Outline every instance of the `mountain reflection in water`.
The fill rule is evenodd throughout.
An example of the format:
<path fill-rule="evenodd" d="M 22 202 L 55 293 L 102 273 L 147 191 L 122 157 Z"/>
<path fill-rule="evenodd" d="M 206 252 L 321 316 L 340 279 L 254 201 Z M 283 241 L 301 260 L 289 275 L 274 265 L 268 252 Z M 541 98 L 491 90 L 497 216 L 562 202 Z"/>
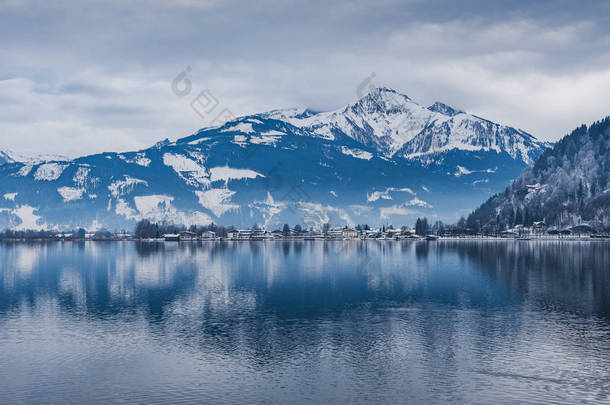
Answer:
<path fill-rule="evenodd" d="M 155 403 L 241 403 L 245 402 L 290 403 L 368 403 L 423 402 L 430 403 L 463 402 L 608 403 L 610 389 L 610 245 L 602 242 L 474 241 L 402 242 L 384 241 L 279 241 L 275 242 L 173 243 L 0 243 L 0 390 L 3 402 L 102 403 L 117 401 Z"/>

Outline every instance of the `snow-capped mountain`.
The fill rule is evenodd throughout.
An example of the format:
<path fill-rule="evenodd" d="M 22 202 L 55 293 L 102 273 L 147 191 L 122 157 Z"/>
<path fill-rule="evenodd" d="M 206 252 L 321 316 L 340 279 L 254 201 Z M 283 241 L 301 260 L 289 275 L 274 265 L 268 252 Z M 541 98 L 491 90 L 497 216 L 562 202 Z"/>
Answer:
<path fill-rule="evenodd" d="M 165 140 L 145 150 L 127 153 L 103 153 L 67 161 L 17 162 L 0 165 L 0 227 L 29 228 L 51 227 L 130 228 L 141 218 L 185 224 L 212 222 L 243 227 L 259 223 L 271 227 L 285 223 L 318 226 L 327 222 L 337 225 L 360 223 L 411 223 L 417 215 L 452 221 L 468 212 L 519 174 L 526 164 L 542 152 L 545 146 L 523 131 L 495 124 L 437 102 L 427 108 L 390 89 L 376 89 L 355 103 L 337 111 L 316 113 L 308 110 L 277 110 L 238 118 L 218 127 L 203 129 L 193 135 L 172 142 Z"/>
<path fill-rule="evenodd" d="M 408 96 L 386 88 L 376 88 L 355 103 L 337 111 L 318 113 L 294 110 L 284 111 L 274 111 L 266 115 L 270 118 L 280 119 L 327 139 L 339 139 L 343 136 L 347 136 L 365 145 L 373 148 L 386 157 L 402 157 L 410 159 L 445 152 L 450 150 L 487 151 L 506 152 L 513 158 L 530 164 L 544 145 L 524 131 L 497 124 L 453 108 L 441 102 L 437 102 L 426 108 L 411 100 Z"/>
<path fill-rule="evenodd" d="M 0 165 L 7 163 L 11 163 L 18 162 L 28 164 L 34 164 L 49 161 L 67 161 L 70 159 L 61 155 L 57 155 L 43 154 L 32 156 L 28 156 L 17 153 L 10 150 L 0 150 Z"/>

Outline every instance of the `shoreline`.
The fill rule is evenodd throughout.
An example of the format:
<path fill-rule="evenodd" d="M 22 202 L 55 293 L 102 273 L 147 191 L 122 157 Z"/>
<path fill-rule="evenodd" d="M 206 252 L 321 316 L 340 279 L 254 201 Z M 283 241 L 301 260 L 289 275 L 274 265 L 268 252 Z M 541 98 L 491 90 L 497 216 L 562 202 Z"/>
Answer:
<path fill-rule="evenodd" d="M 236 239 L 230 239 L 226 238 L 218 239 L 184 240 L 169 241 L 162 238 L 141 239 L 137 238 L 6 238 L 0 239 L 0 243 L 5 242 L 71 242 L 75 243 L 90 242 L 125 242 L 148 243 L 167 243 L 171 244 L 180 243 L 208 243 L 231 242 L 294 242 L 298 241 L 305 242 L 366 242 L 370 241 L 383 242 L 431 242 L 429 243 L 448 241 L 479 241 L 514 242 L 529 242 L 542 241 L 547 242 L 551 241 L 560 242 L 610 242 L 610 237 L 579 237 L 575 236 L 569 237 L 541 237 L 507 238 L 503 237 L 469 236 L 451 236 L 449 237 L 439 237 L 434 240 L 427 240 L 424 238 L 404 238 L 400 239 L 382 238 L 364 238 L 366 239 L 354 238 L 337 239 L 329 238 L 322 239 L 302 238 Z"/>

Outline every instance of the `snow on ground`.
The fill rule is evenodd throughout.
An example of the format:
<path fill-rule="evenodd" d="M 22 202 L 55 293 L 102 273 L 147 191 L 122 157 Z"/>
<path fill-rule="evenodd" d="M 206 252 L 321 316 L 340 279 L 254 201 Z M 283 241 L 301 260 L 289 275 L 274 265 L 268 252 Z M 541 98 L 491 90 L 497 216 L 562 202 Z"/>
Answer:
<path fill-rule="evenodd" d="M 265 177 L 265 176 L 255 171 L 248 169 L 239 169 L 231 168 L 227 166 L 221 167 L 215 167 L 210 169 L 211 177 L 211 181 L 213 182 L 221 180 L 228 181 L 228 180 L 245 179 L 250 179 L 258 177 Z"/>
<path fill-rule="evenodd" d="M 434 128 L 429 131 L 431 138 L 427 148 L 421 150 L 415 149 L 413 153 L 405 154 L 406 158 L 413 158 L 432 153 L 442 153 L 454 149 L 472 151 L 494 151 L 498 153 L 506 152 L 514 159 L 520 159 L 528 165 L 532 163 L 529 153 L 542 145 L 534 140 L 530 140 L 530 136 L 522 131 L 502 126 L 468 114 L 459 114 L 442 123 L 448 128 L 449 137 L 445 135 L 446 130 L 440 130 L 438 122 L 434 122 Z"/>
<path fill-rule="evenodd" d="M 189 158 L 181 154 L 165 153 L 163 156 L 163 160 L 164 164 L 170 167 L 182 178 L 190 185 L 197 185 L 197 183 L 206 185 L 209 184 L 209 174 L 204 166 Z"/>
<path fill-rule="evenodd" d="M 66 202 L 83 199 L 82 198 L 83 194 L 86 190 L 82 188 L 66 187 L 62 187 L 57 189 L 57 191 L 62 197 L 64 202 Z"/>
<path fill-rule="evenodd" d="M 274 130 L 270 130 L 261 133 L 262 136 L 281 136 L 286 135 L 285 133 L 280 131 Z"/>
<path fill-rule="evenodd" d="M 261 136 L 251 136 L 250 139 L 250 143 L 253 144 L 273 145 L 275 146 L 277 142 L 280 138 L 280 136 L 276 135 L 262 135 L 261 133 Z"/>
<path fill-rule="evenodd" d="M 91 169 L 90 168 L 85 166 L 82 166 L 77 169 L 77 171 L 73 177 L 73 181 L 76 185 L 80 187 L 84 187 L 87 181 L 87 179 Z"/>
<path fill-rule="evenodd" d="M 390 155 L 394 154 L 400 147 L 420 133 L 424 127 L 434 120 L 444 120 L 449 118 L 440 114 L 433 112 L 409 99 L 408 97 L 396 92 L 376 89 L 370 95 L 346 107 L 334 111 L 315 114 L 304 118 L 291 117 L 285 120 L 298 127 L 312 130 L 319 136 L 329 139 L 334 139 L 333 130 L 339 130 L 356 139 L 356 135 L 364 132 L 371 133 L 374 141 L 383 138 L 389 139 L 389 142 L 383 142 Z"/>
<path fill-rule="evenodd" d="M 141 152 L 140 152 L 135 155 L 135 156 L 131 158 L 127 158 L 126 156 L 122 155 L 118 155 L 121 159 L 128 163 L 132 164 L 136 164 L 143 167 L 147 167 L 150 165 L 151 161 L 150 159 L 146 157 L 145 153 Z"/>
<path fill-rule="evenodd" d="M 12 192 L 14 193 L 7 193 L 3 195 L 4 199 L 6 200 L 15 201 L 15 199 L 18 194 L 17 192 Z"/>
<path fill-rule="evenodd" d="M 138 214 L 133 215 L 133 210 L 128 207 L 122 206 L 120 209 L 131 214 L 133 219 L 140 219 L 145 218 L 156 222 L 167 221 L 188 226 L 195 224 L 209 224 L 213 222 L 212 218 L 207 214 L 197 211 L 187 212 L 179 211 L 171 205 L 175 197 L 166 195 L 151 195 L 147 196 L 140 196 L 134 197 L 134 201 Z"/>
<path fill-rule="evenodd" d="M 124 180 L 119 180 L 115 181 L 108 186 L 108 189 L 113 197 L 117 198 L 130 193 L 134 190 L 137 185 L 143 185 L 148 187 L 148 183 L 145 181 L 140 179 L 134 178 L 124 175 Z"/>
<path fill-rule="evenodd" d="M 171 202 L 174 200 L 174 196 L 162 195 L 151 195 L 147 196 L 138 196 L 134 198 L 135 205 L 140 214 L 144 217 L 156 218 L 158 213 L 169 211 L 171 206 Z"/>
<path fill-rule="evenodd" d="M 527 164 L 531 163 L 530 153 L 541 146 L 538 142 L 530 140 L 529 135 L 521 131 L 490 122 L 475 116 L 462 112 L 455 115 L 435 111 L 418 104 L 406 96 L 389 89 L 374 89 L 366 96 L 344 108 L 333 111 L 301 116 L 293 112 L 272 111 L 266 114 L 269 117 L 282 120 L 326 139 L 334 139 L 333 131 L 340 131 L 355 139 L 365 136 L 386 156 L 392 156 L 400 150 L 406 158 L 416 158 L 435 153 L 440 153 L 455 149 L 473 151 L 506 151 L 515 159 L 522 159 Z"/>
<path fill-rule="evenodd" d="M 58 179 L 68 165 L 67 164 L 51 163 L 46 163 L 39 166 L 34 175 L 34 178 L 39 181 L 53 181 Z"/>
<path fill-rule="evenodd" d="M 127 218 L 131 218 L 135 219 L 138 218 L 138 213 L 132 208 L 131 208 L 125 200 L 121 198 L 118 198 L 116 204 L 115 209 L 115 213 L 118 215 L 122 215 L 126 217 Z"/>
<path fill-rule="evenodd" d="M 265 112 L 261 114 L 263 116 L 267 118 L 275 119 L 280 120 L 285 120 L 289 118 L 293 118 L 296 116 L 301 115 L 307 110 L 304 108 L 287 108 L 285 109 L 276 109 Z"/>
<path fill-rule="evenodd" d="M 330 222 L 330 218 L 329 214 L 336 214 L 343 222 L 349 226 L 354 226 L 355 224 L 349 215 L 345 210 L 331 206 L 325 206 L 319 203 L 305 202 L 300 202 L 296 203 L 297 208 L 304 212 L 303 222 L 307 225 L 316 228 L 321 228 L 326 223 Z"/>
<path fill-rule="evenodd" d="M 528 201 L 534 196 L 539 193 L 544 193 L 548 190 L 548 185 L 541 185 L 538 183 L 531 185 L 526 185 L 527 194 L 524 197 L 524 201 Z"/>
<path fill-rule="evenodd" d="M 463 175 L 468 175 L 473 173 L 474 172 L 463 167 L 458 165 L 456 168 L 457 170 L 454 174 L 455 177 L 459 177 Z"/>
<path fill-rule="evenodd" d="M 417 195 L 409 188 L 400 188 L 390 187 L 383 191 L 375 191 L 372 193 L 367 193 L 367 202 L 372 202 L 376 201 L 380 199 L 392 200 L 390 193 L 393 192 L 406 192 L 412 195 Z"/>
<path fill-rule="evenodd" d="M 197 145 L 202 143 L 211 139 L 210 137 L 201 137 L 203 138 L 196 139 L 187 143 L 190 145 Z"/>
<path fill-rule="evenodd" d="M 205 162 L 206 158 L 206 156 L 204 153 L 194 150 L 188 150 L 187 153 L 188 153 L 190 157 L 194 158 L 197 162 Z"/>
<path fill-rule="evenodd" d="M 362 150 L 354 148 L 350 148 L 343 146 L 341 148 L 341 152 L 346 155 L 351 156 L 355 158 L 366 160 L 370 160 L 373 156 L 373 154 L 369 152 Z"/>
<path fill-rule="evenodd" d="M 305 214 L 303 220 L 306 225 L 308 225 L 319 228 L 322 225 L 330 222 L 330 218 L 326 209 L 320 204 L 308 202 L 300 202 L 298 206 Z"/>
<path fill-rule="evenodd" d="M 0 151 L 0 156 L 2 153 L 9 162 L 18 162 L 30 165 L 34 165 L 47 162 L 56 161 L 54 162 L 63 161 L 67 161 L 70 159 L 67 157 L 62 155 L 44 154 L 40 154 L 32 156 L 24 155 L 8 150 Z"/>
<path fill-rule="evenodd" d="M 231 202 L 231 197 L 236 193 L 226 188 L 220 189 L 212 189 L 204 191 L 194 191 L 199 200 L 199 204 L 208 209 L 217 217 L 221 217 L 225 212 L 239 209 L 239 205 L 233 204 Z"/>
<path fill-rule="evenodd" d="M 150 165 L 151 161 L 150 159 L 144 156 L 140 157 L 137 157 L 134 161 L 135 164 L 145 167 L 147 167 Z"/>
<path fill-rule="evenodd" d="M 260 212 L 263 217 L 265 221 L 263 225 L 267 228 L 271 223 L 273 217 L 281 212 L 287 205 L 283 202 L 275 202 L 271 194 L 268 191 L 266 200 L 262 201 L 255 201 L 249 204 L 248 207 L 256 209 Z"/>
<path fill-rule="evenodd" d="M 477 170 L 470 170 L 458 165 L 456 168 L 457 170 L 454 174 L 455 177 L 459 177 L 463 175 L 467 175 L 475 173 L 494 173 L 497 171 L 497 167 L 493 169 Z"/>
<path fill-rule="evenodd" d="M 17 173 L 17 176 L 25 177 L 26 176 L 30 173 L 33 168 L 33 166 L 31 165 L 23 165 L 25 166 L 21 167 Z"/>
<path fill-rule="evenodd" d="M 205 169 L 201 167 L 198 163 L 191 159 L 181 154 L 165 153 L 163 156 L 163 160 L 164 164 L 173 168 L 173 170 L 179 173 L 182 172 L 195 172 L 200 171 Z"/>
<path fill-rule="evenodd" d="M 27 229 L 35 230 L 42 229 L 46 227 L 44 224 L 40 224 L 38 223 L 41 217 L 33 213 L 38 209 L 28 205 L 22 205 L 17 208 L 12 210 L 11 213 L 18 217 L 21 222 L 20 224 L 16 226 L 16 230 L 29 230 Z"/>
<path fill-rule="evenodd" d="M 248 123 L 240 122 L 239 123 L 235 123 L 226 128 L 223 129 L 219 132 L 240 132 L 250 134 L 250 133 L 254 133 L 255 131 L 252 126 L 252 123 Z"/>
<path fill-rule="evenodd" d="M 232 142 L 233 143 L 243 148 L 246 146 L 247 142 L 247 137 L 243 135 L 235 135 Z"/>

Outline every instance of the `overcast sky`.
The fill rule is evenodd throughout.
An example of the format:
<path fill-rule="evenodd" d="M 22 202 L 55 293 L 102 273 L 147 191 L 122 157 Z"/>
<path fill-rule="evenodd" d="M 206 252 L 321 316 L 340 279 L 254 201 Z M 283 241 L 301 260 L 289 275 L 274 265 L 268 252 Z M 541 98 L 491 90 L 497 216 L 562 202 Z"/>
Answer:
<path fill-rule="evenodd" d="M 25 153 L 58 153 L 70 156 L 108 151 L 127 151 L 146 147 L 163 138 L 182 138 L 209 124 L 214 116 L 195 113 L 189 103 L 206 89 L 218 105 L 214 112 L 227 110 L 236 115 L 296 106 L 322 110 L 337 109 L 357 99 L 357 87 L 369 77 L 375 85 L 391 87 L 426 105 L 438 100 L 491 120 L 523 129 L 544 140 L 556 140 L 575 127 L 610 115 L 610 2 L 606 1 L 378 1 L 206 0 L 133 0 L 129 1 L 37 0 L 0 0 L 0 148 Z M 173 92 L 172 81 L 184 70 L 191 85 L 188 95 L 176 95 L 185 89 L 183 81 Z"/>

